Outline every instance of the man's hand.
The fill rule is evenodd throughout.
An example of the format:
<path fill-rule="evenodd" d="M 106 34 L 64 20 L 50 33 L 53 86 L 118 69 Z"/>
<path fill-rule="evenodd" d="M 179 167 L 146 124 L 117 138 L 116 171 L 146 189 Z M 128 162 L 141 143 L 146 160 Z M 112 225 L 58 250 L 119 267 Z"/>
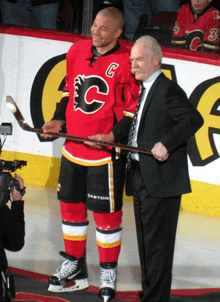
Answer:
<path fill-rule="evenodd" d="M 54 132 L 59 133 L 61 130 L 64 123 L 60 121 L 56 120 L 52 120 L 48 122 L 43 125 L 42 129 L 44 133 L 40 135 L 42 137 L 46 139 L 53 138 L 53 136 L 52 135 L 48 135 L 47 132 Z"/>
<path fill-rule="evenodd" d="M 108 143 L 112 143 L 116 140 L 115 139 L 113 132 L 110 132 L 112 133 L 106 135 L 104 134 L 98 134 L 93 136 L 87 137 L 90 139 L 96 140 L 99 141 L 103 141 Z M 103 146 L 90 142 L 83 142 L 86 144 L 94 148 L 101 149 L 103 148 Z"/>
<path fill-rule="evenodd" d="M 169 156 L 169 154 L 165 146 L 160 142 L 159 142 L 157 143 L 156 143 L 151 151 L 153 155 L 157 160 L 162 162 L 163 161 L 167 160 L 167 159 Z"/>
<path fill-rule="evenodd" d="M 15 188 L 14 187 L 12 194 L 11 192 L 12 201 L 17 201 L 22 200 L 22 196 L 20 192 Z M 17 180 L 19 184 L 21 189 L 25 188 L 24 187 L 23 179 L 19 175 L 15 174 L 14 178 Z"/>

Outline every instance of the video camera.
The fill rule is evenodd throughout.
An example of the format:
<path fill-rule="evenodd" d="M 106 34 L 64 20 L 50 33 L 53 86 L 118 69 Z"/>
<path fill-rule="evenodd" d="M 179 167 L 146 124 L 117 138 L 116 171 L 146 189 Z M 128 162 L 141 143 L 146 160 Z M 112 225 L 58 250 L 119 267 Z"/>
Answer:
<path fill-rule="evenodd" d="M 21 190 L 20 186 L 18 182 L 15 178 L 14 179 L 10 172 L 14 172 L 18 169 L 21 169 L 22 167 L 27 165 L 27 161 L 13 160 L 15 161 L 9 161 L 1 160 L 0 158 L 0 208 L 6 204 L 10 199 L 10 195 L 14 189 L 15 187 L 18 191 L 22 191 Z M 5 138 L 2 144 L 1 142 L 1 138 L 0 141 L 0 153 L 1 155 L 2 148 L 6 139 L 6 136 L 12 134 L 12 124 L 10 123 L 2 123 L 0 127 L 0 135 L 4 135 Z"/>

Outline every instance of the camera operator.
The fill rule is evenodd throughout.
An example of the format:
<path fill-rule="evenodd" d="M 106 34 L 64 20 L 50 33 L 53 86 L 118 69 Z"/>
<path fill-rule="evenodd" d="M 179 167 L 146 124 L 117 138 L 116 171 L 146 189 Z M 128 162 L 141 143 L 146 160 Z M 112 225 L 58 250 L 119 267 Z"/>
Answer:
<path fill-rule="evenodd" d="M 25 229 L 24 212 L 24 204 L 23 197 L 25 190 L 23 179 L 19 175 L 15 174 L 14 180 L 18 182 L 19 186 L 14 186 L 11 193 L 4 193 L 4 181 L 1 182 L 0 189 L 1 193 L 0 204 L 0 268 L 1 272 L 0 279 L 0 301 L 11 301 L 9 297 L 7 299 L 7 291 L 5 295 L 5 289 L 3 281 L 4 277 L 4 274 L 2 274 L 2 270 L 5 274 L 8 264 L 5 252 L 5 249 L 14 252 L 19 251 L 23 248 L 24 244 Z M 11 206 L 10 208 L 5 204 L 11 199 Z"/>

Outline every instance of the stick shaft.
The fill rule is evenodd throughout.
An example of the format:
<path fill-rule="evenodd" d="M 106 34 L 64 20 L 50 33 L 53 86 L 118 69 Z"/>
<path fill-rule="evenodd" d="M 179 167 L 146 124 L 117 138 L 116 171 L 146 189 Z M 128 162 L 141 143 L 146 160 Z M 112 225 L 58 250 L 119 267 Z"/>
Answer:
<path fill-rule="evenodd" d="M 69 135 L 65 133 L 61 133 L 51 132 L 44 133 L 42 129 L 39 129 L 31 127 L 25 120 L 20 110 L 15 102 L 11 96 L 7 96 L 5 100 L 8 107 L 11 111 L 22 129 L 27 131 L 36 133 L 41 134 L 46 134 L 51 135 L 55 137 L 62 137 L 70 140 L 77 141 L 85 142 L 89 142 L 97 144 L 101 146 L 108 147 L 118 148 L 133 152 L 136 152 L 148 154 L 152 154 L 150 150 L 146 148 L 136 147 L 119 143 L 108 143 L 104 141 L 99 141 L 87 138 L 77 136 Z"/>
<path fill-rule="evenodd" d="M 48 132 L 44 134 L 46 134 L 51 135 L 55 137 L 62 137 L 71 140 L 75 141 L 88 142 L 94 143 L 100 145 L 100 146 L 118 148 L 123 149 L 128 151 L 137 152 L 148 154 L 151 154 L 151 152 L 149 149 L 137 147 L 132 146 L 119 143 L 108 143 L 104 141 L 99 141 L 87 138 L 69 135 L 64 133 Z M 31 128 L 29 131 L 36 132 L 34 133 L 42 134 L 44 133 L 42 129 Z"/>

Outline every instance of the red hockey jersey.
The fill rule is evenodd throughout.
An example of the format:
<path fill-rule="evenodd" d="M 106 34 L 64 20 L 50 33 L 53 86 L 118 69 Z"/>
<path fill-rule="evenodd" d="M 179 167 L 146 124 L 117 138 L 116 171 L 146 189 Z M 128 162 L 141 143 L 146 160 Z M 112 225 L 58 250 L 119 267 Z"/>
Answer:
<path fill-rule="evenodd" d="M 193 51 L 205 51 L 219 53 L 219 45 L 220 23 L 220 12 L 213 7 L 210 7 L 204 11 L 201 15 L 195 15 L 191 8 L 191 4 L 186 4 L 179 10 L 177 18 L 173 30 L 173 36 L 171 42 L 176 45 L 182 47 L 189 49 Z M 194 18 L 198 16 L 197 20 Z"/>
<path fill-rule="evenodd" d="M 106 55 L 100 56 L 95 60 L 92 59 L 93 55 L 91 51 L 92 41 L 86 39 L 73 44 L 67 54 L 67 66 L 66 85 L 64 88 L 63 97 L 69 97 L 66 113 L 66 119 L 67 133 L 74 136 L 87 137 L 98 134 L 109 134 L 116 122 L 120 121 L 124 116 L 128 116 L 132 117 L 135 111 L 137 101 L 139 92 L 139 86 L 131 72 L 130 60 L 129 59 L 130 51 L 126 47 L 122 46 Z M 71 161 L 86 166 L 94 166 L 106 164 L 112 160 L 112 152 L 111 148 L 99 150 L 91 147 L 80 142 L 75 142 L 67 140 L 63 146 L 62 154 Z"/>

